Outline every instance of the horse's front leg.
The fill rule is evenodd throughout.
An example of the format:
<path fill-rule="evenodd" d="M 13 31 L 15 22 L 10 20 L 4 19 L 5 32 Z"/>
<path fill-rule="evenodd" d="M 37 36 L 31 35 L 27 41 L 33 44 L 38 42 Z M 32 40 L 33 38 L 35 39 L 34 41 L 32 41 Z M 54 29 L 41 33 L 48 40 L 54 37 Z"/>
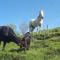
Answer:
<path fill-rule="evenodd" d="M 23 44 L 22 45 L 22 50 L 26 51 L 27 46 L 27 42 L 26 41 L 22 41 L 25 43 Z"/>

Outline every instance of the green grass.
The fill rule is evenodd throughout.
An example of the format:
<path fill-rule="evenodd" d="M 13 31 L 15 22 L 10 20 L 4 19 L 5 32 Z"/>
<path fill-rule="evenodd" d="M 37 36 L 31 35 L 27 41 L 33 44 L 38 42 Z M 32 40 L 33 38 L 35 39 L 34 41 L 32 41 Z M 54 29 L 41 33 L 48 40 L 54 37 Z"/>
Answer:
<path fill-rule="evenodd" d="M 33 37 L 31 42 L 30 49 L 24 52 L 24 51 L 17 51 L 19 49 L 19 46 L 17 46 L 16 44 L 12 43 L 7 44 L 5 50 L 3 51 L 2 50 L 0 51 L 0 60 L 60 60 L 60 30 L 49 30 L 49 32 L 47 32 L 47 30 L 46 31 L 40 32 L 38 34 L 36 33 L 33 34 Z M 2 49 L 2 45 L 0 47 Z M 43 36 L 41 37 L 41 36 Z M 42 39 L 42 38 L 44 38 Z M 4 44 L 2 43 L 2 44 Z M 48 37 L 48 38 L 47 37 Z"/>

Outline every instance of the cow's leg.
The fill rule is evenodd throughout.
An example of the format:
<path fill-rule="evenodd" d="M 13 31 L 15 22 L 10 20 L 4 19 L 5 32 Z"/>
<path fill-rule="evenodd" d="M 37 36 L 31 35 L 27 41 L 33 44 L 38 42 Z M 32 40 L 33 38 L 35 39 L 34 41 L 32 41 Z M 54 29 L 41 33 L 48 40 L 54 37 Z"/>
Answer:
<path fill-rule="evenodd" d="M 4 41 L 2 50 L 4 50 L 6 45 L 6 41 L 5 43 Z"/>
<path fill-rule="evenodd" d="M 0 40 L 0 44 L 1 46 L 1 42 Z M 1 50 L 1 49 L 0 48 L 0 50 Z"/>
<path fill-rule="evenodd" d="M 1 42 L 0 40 L 0 44 L 1 46 Z"/>

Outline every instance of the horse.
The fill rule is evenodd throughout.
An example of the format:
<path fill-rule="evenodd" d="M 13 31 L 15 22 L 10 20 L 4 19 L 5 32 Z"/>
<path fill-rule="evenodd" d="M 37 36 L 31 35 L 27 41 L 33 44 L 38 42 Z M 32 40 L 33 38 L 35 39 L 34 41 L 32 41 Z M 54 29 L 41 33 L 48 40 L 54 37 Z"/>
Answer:
<path fill-rule="evenodd" d="M 19 39 L 21 43 L 20 47 L 21 49 L 24 48 L 24 50 L 29 50 L 31 40 L 31 36 L 30 32 L 28 32 L 24 34 L 22 38 L 18 37 L 18 39 Z"/>
<path fill-rule="evenodd" d="M 29 24 L 29 31 L 32 32 L 36 27 L 40 26 L 40 28 L 43 22 L 44 14 L 43 10 L 41 10 L 40 13 L 36 19 L 33 20 L 35 21 L 30 21 Z"/>

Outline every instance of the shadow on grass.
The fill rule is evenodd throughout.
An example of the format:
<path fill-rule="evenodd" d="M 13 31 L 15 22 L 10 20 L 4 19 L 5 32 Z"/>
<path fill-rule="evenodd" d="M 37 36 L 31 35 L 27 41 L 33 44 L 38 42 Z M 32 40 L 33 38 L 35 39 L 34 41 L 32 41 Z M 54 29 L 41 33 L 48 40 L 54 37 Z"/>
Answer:
<path fill-rule="evenodd" d="M 25 51 L 24 48 L 21 48 L 17 49 L 11 49 L 10 52 L 20 52 Z"/>

